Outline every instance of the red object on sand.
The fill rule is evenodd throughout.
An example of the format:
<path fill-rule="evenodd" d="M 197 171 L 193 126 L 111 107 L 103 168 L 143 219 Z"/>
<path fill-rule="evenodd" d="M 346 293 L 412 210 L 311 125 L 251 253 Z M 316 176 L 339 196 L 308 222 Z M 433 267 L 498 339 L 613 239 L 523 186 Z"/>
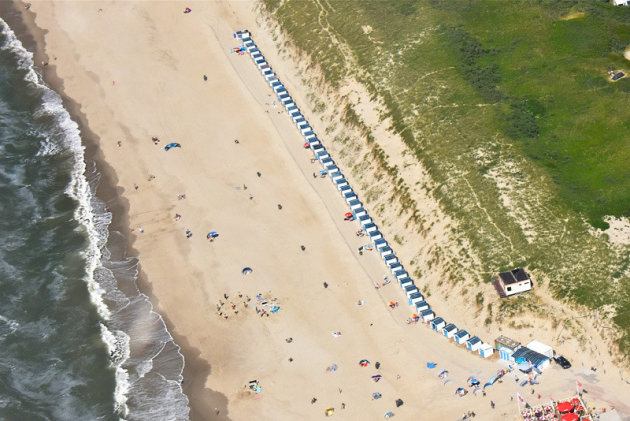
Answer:
<path fill-rule="evenodd" d="M 578 405 L 575 409 L 577 412 L 584 411 L 584 407 L 580 405 Z"/>
<path fill-rule="evenodd" d="M 557 404 L 556 409 L 561 413 L 565 413 L 569 412 L 573 409 L 574 405 L 570 402 L 561 402 Z"/>
<path fill-rule="evenodd" d="M 306 149 L 308 149 L 310 145 L 309 144 L 308 142 L 307 142 L 303 144 L 303 147 Z"/>
<path fill-rule="evenodd" d="M 561 417 L 561 421 L 577 421 L 579 420 L 579 416 L 577 414 L 573 413 L 569 413 L 567 414 L 566 414 Z"/>
<path fill-rule="evenodd" d="M 580 404 L 580 400 L 577 398 L 573 398 L 570 402 L 574 405 L 578 405 Z"/>
<path fill-rule="evenodd" d="M 353 217 L 353 214 L 350 212 L 348 212 L 343 215 L 347 218 Z"/>

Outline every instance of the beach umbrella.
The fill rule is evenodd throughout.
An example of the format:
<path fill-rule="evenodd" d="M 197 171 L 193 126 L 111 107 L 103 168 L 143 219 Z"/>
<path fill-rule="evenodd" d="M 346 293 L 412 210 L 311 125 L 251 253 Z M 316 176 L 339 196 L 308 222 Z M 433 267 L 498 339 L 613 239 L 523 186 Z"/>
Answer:
<path fill-rule="evenodd" d="M 394 416 L 395 414 L 391 411 L 389 411 L 385 413 L 384 416 L 385 419 L 388 419 Z"/>
<path fill-rule="evenodd" d="M 382 375 L 378 374 L 376 375 L 371 376 L 371 377 L 374 382 L 378 382 L 381 379 Z"/>
<path fill-rule="evenodd" d="M 557 404 L 556 409 L 561 413 L 566 413 L 570 412 L 573 409 L 574 405 L 570 402 L 561 402 Z"/>
<path fill-rule="evenodd" d="M 371 363 L 366 359 L 362 359 L 361 361 L 360 359 L 359 365 L 362 367 L 366 367 Z"/>
<path fill-rule="evenodd" d="M 334 408 L 327 408 L 325 411 L 325 416 L 328 417 L 333 415 L 334 413 Z"/>
<path fill-rule="evenodd" d="M 427 361 L 427 366 L 430 370 L 431 369 L 435 368 L 437 364 L 436 363 L 428 362 Z"/>
<path fill-rule="evenodd" d="M 577 421 L 579 420 L 579 416 L 577 414 L 573 413 L 567 413 L 561 417 L 561 421 Z"/>
<path fill-rule="evenodd" d="M 581 403 L 579 399 L 577 398 L 572 398 L 570 402 L 574 405 L 579 405 Z"/>
<path fill-rule="evenodd" d="M 444 369 L 443 369 L 438 372 L 438 376 L 442 378 L 447 376 L 448 374 L 448 370 Z"/>
<path fill-rule="evenodd" d="M 242 269 L 242 274 L 245 275 L 246 275 L 253 272 L 253 268 L 252 270 L 250 267 L 246 267 Z"/>
<path fill-rule="evenodd" d="M 304 148 L 307 149 L 308 149 L 310 145 L 309 144 L 308 142 L 305 142 L 303 145 Z"/>
<path fill-rule="evenodd" d="M 372 395 L 372 397 L 374 400 L 379 399 L 382 397 L 381 393 L 377 392 L 374 392 Z"/>

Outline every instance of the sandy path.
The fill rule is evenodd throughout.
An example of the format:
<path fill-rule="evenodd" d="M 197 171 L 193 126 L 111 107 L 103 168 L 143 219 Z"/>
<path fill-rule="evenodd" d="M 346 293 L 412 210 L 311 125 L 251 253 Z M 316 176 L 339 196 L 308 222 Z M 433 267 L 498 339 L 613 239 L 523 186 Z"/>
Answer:
<path fill-rule="evenodd" d="M 325 408 L 332 407 L 345 419 L 376 419 L 393 409 L 400 419 L 437 418 L 455 419 L 467 410 L 474 410 L 484 420 L 496 413 L 516 413 L 516 404 L 510 400 L 518 386 L 511 380 L 490 389 L 487 397 L 456 398 L 452 392 L 472 374 L 488 380 L 503 364 L 472 355 L 422 326 L 403 323 L 410 314 L 399 289 L 392 285 L 375 291 L 372 282 L 380 280 L 386 269 L 374 253 L 358 257 L 355 249 L 366 241 L 355 237 L 356 225 L 342 221 L 345 205 L 329 180 L 311 177 L 314 170 L 299 134 L 286 115 L 268 104 L 271 92 L 247 56 L 230 55 L 233 30 L 255 26 L 251 3 L 191 3 L 192 14 L 183 14 L 184 3 L 61 2 L 33 4 L 37 25 L 50 31 L 46 35 L 47 51 L 64 83 L 65 93 L 80 103 L 92 130 L 98 134 L 106 160 L 114 167 L 125 197 L 130 201 L 130 220 L 137 236 L 134 242 L 160 313 L 166 316 L 172 331 L 189 352 L 212 367 L 206 379 L 189 370 L 185 383 L 206 386 L 189 390 L 194 415 L 199 419 L 212 419 L 212 389 L 228 399 L 228 416 L 233 419 L 312 419 L 322 417 Z M 545 396 L 569 394 L 574 388 L 574 378 L 554 367 L 536 390 Z M 252 298 L 259 293 L 279 300 L 279 314 L 261 318 L 237 296 L 239 292 Z M 445 386 L 424 366 L 430 360 L 449 370 L 454 381 Z M 228 310 L 229 320 L 218 317 L 216 306 L 220 300 L 236 303 L 240 314 Z M 251 379 L 259 379 L 263 392 L 254 398 L 243 387 Z M 358 367 L 361 358 L 382 362 L 381 370 Z M 165 152 L 162 148 L 166 141 L 180 142 L 183 148 Z M 215 230 L 221 235 L 214 243 L 207 242 L 205 233 Z M 385 304 L 391 299 L 401 301 L 401 307 L 391 311 Z M 255 269 L 247 278 L 240 274 L 245 265 Z M 378 384 L 369 379 L 378 371 L 384 376 Z M 340 368 L 332 374 L 324 369 L 335 362 Z M 384 398 L 372 402 L 371 392 L 381 392 Z M 159 146 L 152 145 L 151 135 L 163 139 Z M 394 400 L 403 398 L 405 405 L 396 410 Z M 498 404 L 493 413 L 489 406 L 490 398 Z M 359 298 L 367 302 L 362 308 L 354 304 Z M 184 230 L 191 229 L 194 235 L 187 240 Z M 342 331 L 341 337 L 333 338 L 331 331 Z M 261 37 L 263 46 L 273 44 Z M 183 218 L 174 222 L 175 212 Z"/>

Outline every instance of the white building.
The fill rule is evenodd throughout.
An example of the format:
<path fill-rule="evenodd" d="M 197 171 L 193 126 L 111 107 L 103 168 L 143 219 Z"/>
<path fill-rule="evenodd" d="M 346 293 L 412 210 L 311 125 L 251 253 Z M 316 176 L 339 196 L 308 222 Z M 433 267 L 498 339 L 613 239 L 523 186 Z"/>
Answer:
<path fill-rule="evenodd" d="M 506 272 L 499 273 L 499 277 L 495 284 L 499 293 L 502 297 L 509 296 L 531 290 L 532 286 L 531 276 L 523 268 L 519 268 Z"/>
<path fill-rule="evenodd" d="M 554 354 L 552 347 L 542 343 L 536 340 L 534 340 L 527 344 L 527 348 L 528 348 L 545 356 L 549 358 L 552 358 Z"/>

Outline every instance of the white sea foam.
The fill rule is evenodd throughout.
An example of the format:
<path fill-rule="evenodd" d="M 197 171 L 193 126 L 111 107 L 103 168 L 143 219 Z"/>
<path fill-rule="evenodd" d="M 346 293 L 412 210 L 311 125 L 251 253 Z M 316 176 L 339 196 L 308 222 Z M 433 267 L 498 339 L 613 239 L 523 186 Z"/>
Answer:
<path fill-rule="evenodd" d="M 188 401 L 179 384 L 184 363 L 178 346 L 174 344 L 176 355 L 181 361 L 176 382 L 167 379 L 158 372 L 156 377 L 165 380 L 157 397 L 154 388 L 150 389 L 152 393 L 144 390 L 131 377 L 127 367 L 131 360 L 131 343 L 134 339 L 121 329 L 111 327 L 125 325 L 125 320 L 115 320 L 116 313 L 122 313 L 132 300 L 116 288 L 116 282 L 111 271 L 103 267 L 103 260 L 109 261 L 109 252 L 105 247 L 111 215 L 94 194 L 99 176 L 91 169 L 87 169 L 79 127 L 64 107 L 60 96 L 47 87 L 34 66 L 33 54 L 26 50 L 6 23 L 0 18 L 0 29 L 6 37 L 0 48 L 12 52 L 16 58 L 20 69 L 24 71 L 24 79 L 41 93 L 41 105 L 34 115 L 36 119 L 52 121 L 48 132 L 41 134 L 42 139 L 38 155 L 44 156 L 70 152 L 74 159 L 70 182 L 64 192 L 76 201 L 77 205 L 74 216 L 88 236 L 88 243 L 83 253 L 86 266 L 85 279 L 91 300 L 101 318 L 101 337 L 110 354 L 112 366 L 115 370 L 116 385 L 114 395 L 118 413 L 122 418 L 137 419 L 148 419 L 157 414 L 159 419 L 188 419 Z M 144 360 L 135 361 L 134 377 L 141 378 L 154 369 L 153 359 L 157 357 L 164 348 L 164 340 L 172 343 L 172 338 L 159 314 L 155 313 L 146 296 L 137 291 L 137 296 L 148 303 L 147 309 L 150 314 L 156 315 L 159 322 L 158 330 L 162 332 L 159 343 L 160 351 Z M 138 408 L 138 413 L 131 412 L 127 404 L 129 393 L 135 385 L 136 401 L 145 398 L 150 407 L 146 409 Z M 107 271 L 111 277 L 96 276 Z M 89 181 L 86 175 L 86 171 L 94 175 Z"/>

